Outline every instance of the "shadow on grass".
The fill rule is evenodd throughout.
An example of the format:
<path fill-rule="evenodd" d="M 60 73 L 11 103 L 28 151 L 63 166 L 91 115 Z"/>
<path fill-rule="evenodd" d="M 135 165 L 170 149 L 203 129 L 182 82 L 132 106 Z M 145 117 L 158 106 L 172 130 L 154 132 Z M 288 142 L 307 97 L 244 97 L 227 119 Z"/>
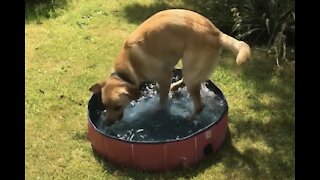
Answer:
<path fill-rule="evenodd" d="M 76 132 L 73 136 L 72 138 L 75 140 L 79 140 L 86 141 L 88 140 L 87 136 L 88 138 L 88 132 L 86 131 L 84 132 Z"/>
<path fill-rule="evenodd" d="M 249 83 L 253 85 L 248 88 L 254 88 L 254 94 L 248 94 L 247 98 L 249 98 L 251 102 L 251 108 L 255 110 L 278 110 L 283 107 L 294 110 L 295 90 L 295 65 L 294 60 L 288 63 L 284 63 L 280 68 L 275 65 L 275 60 L 263 53 L 252 50 L 252 59 L 247 63 L 240 67 L 241 71 L 238 77 L 245 83 Z M 227 56 L 229 56 L 229 62 L 224 62 L 220 63 L 220 67 L 227 71 L 231 74 L 235 73 L 236 66 L 234 62 L 234 57 L 228 53 Z M 270 98 L 276 98 L 272 103 L 267 103 L 257 97 L 267 93 Z"/>
<path fill-rule="evenodd" d="M 124 12 L 125 16 L 131 24 L 132 23 L 139 24 L 141 23 L 152 15 L 162 10 L 168 9 L 171 7 L 169 6 L 165 2 L 159 1 L 149 6 L 145 5 L 142 5 L 138 3 L 134 3 L 129 6 L 127 6 L 124 8 Z"/>
<path fill-rule="evenodd" d="M 160 11 L 168 9 L 177 8 L 183 8 L 183 7 L 172 5 L 168 3 L 165 1 L 155 1 L 157 2 L 150 4 L 152 5 L 143 5 L 138 3 L 134 3 L 124 7 L 123 12 L 124 10 L 124 16 L 130 23 L 139 24 L 146 20 L 147 19 L 151 16 Z"/>
<path fill-rule="evenodd" d="M 199 13 L 207 17 L 212 20 L 213 20 L 211 13 L 212 13 L 211 10 L 203 8 L 198 1 L 190 0 L 182 0 L 181 3 L 175 3 L 178 1 L 172 0 L 165 0 L 163 1 L 156 1 L 153 3 L 149 5 L 144 5 L 139 3 L 135 3 L 125 6 L 123 10 L 124 12 L 124 16 L 130 23 L 139 24 L 140 24 L 151 16 L 160 11 L 168 9 L 173 9 L 177 8 L 182 9 L 186 9 L 194 11 Z M 221 19 L 219 22 L 221 23 L 219 27 L 221 31 L 226 31 L 226 29 L 231 28 L 233 26 L 228 24 L 229 20 L 226 24 L 225 20 L 226 18 L 224 14 L 220 13 L 214 13 L 217 17 L 213 18 L 216 19 Z M 217 9 L 220 11 L 224 11 L 224 9 Z"/>
<path fill-rule="evenodd" d="M 262 156 L 254 152 L 249 152 L 259 163 L 260 169 L 256 169 L 261 173 L 277 179 L 281 176 L 281 178 L 294 177 L 294 153 L 295 143 L 294 144 L 295 135 L 295 63 L 284 63 L 282 67 L 277 67 L 274 60 L 269 57 L 264 53 L 253 51 L 252 60 L 250 61 L 241 68 L 241 72 L 237 78 L 245 84 L 251 84 L 248 88 L 254 91 L 248 93 L 246 99 L 249 103 L 246 110 L 237 107 L 233 107 L 232 116 L 237 118 L 230 121 L 235 128 L 233 132 L 234 137 L 241 139 L 249 139 L 254 142 L 264 142 L 272 153 L 268 152 Z M 219 66 L 233 74 L 236 66 L 234 62 L 222 62 Z M 246 111 L 255 113 L 253 114 L 243 113 Z M 231 61 L 235 60 L 232 58 L 227 58 Z"/>
<path fill-rule="evenodd" d="M 41 19 L 46 18 L 54 18 L 60 15 L 59 11 L 56 11 L 60 8 L 62 9 L 67 8 L 67 0 L 26 0 L 25 3 L 25 21 L 26 23 L 35 21 L 40 22 Z"/>

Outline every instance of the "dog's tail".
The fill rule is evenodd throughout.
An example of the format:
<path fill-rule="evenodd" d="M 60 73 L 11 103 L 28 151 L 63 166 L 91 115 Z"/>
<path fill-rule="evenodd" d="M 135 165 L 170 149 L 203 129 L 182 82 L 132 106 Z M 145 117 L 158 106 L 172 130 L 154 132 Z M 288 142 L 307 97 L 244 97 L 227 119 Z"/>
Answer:
<path fill-rule="evenodd" d="M 242 41 L 240 41 L 228 35 L 221 32 L 220 33 L 220 41 L 223 47 L 233 52 L 233 53 L 236 57 L 236 61 L 237 65 L 240 65 L 247 61 L 250 57 L 250 48 L 248 44 Z"/>

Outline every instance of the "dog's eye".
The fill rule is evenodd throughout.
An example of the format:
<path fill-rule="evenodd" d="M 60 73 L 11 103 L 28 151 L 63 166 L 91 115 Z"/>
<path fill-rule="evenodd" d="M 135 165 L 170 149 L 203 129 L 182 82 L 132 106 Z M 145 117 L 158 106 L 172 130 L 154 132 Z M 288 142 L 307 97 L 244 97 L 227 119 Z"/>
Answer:
<path fill-rule="evenodd" d="M 116 110 L 120 110 L 121 108 L 121 106 L 114 106 L 113 109 Z"/>

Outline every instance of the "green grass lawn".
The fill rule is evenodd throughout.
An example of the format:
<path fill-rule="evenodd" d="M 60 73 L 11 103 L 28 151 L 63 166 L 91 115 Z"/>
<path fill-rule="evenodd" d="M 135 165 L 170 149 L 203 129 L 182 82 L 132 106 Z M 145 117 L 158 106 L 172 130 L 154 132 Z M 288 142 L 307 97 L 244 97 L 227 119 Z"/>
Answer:
<path fill-rule="evenodd" d="M 275 68 L 275 60 L 261 52 L 253 49 L 251 61 L 241 67 L 236 67 L 234 57 L 229 53 L 223 52 L 220 65 L 213 74 L 211 79 L 223 92 L 229 104 L 229 132 L 226 140 L 220 151 L 204 160 L 190 169 L 179 170 L 163 173 L 153 173 L 118 167 L 104 161 L 93 154 L 90 143 L 87 139 L 87 115 L 86 106 L 91 94 L 88 89 L 92 84 L 103 79 L 109 74 L 116 56 L 125 38 L 139 23 L 158 10 L 173 7 L 184 7 L 191 8 L 189 4 L 182 0 L 167 1 L 143 0 L 129 0 L 125 1 L 105 0 L 73 0 L 58 9 L 55 16 L 48 18 L 42 17 L 26 16 L 25 34 L 26 56 L 25 136 L 26 179 L 177 179 L 295 179 L 295 67 L 294 63 L 283 64 L 283 68 Z"/>

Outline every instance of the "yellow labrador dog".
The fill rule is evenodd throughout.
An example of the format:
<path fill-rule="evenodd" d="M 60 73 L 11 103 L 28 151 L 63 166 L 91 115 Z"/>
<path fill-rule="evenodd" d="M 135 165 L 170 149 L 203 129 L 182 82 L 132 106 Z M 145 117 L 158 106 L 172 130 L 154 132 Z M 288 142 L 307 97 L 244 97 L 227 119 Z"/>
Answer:
<path fill-rule="evenodd" d="M 188 10 L 178 9 L 160 11 L 145 21 L 135 30 L 129 35 L 124 44 L 115 61 L 113 72 L 105 81 L 93 85 L 90 89 L 93 93 L 97 93 L 101 92 L 101 99 L 105 109 L 107 110 L 105 124 L 109 125 L 121 119 L 126 105 L 132 100 L 139 98 L 140 94 L 139 87 L 140 83 L 144 81 L 152 81 L 157 83 L 159 87 L 160 104 L 165 103 L 168 97 L 168 93 L 170 89 L 175 90 L 179 87 L 185 85 L 193 101 L 195 110 L 191 114 L 189 120 L 193 119 L 195 115 L 201 112 L 204 106 L 201 101 L 200 90 L 201 83 L 209 78 L 214 69 L 217 65 L 221 49 L 225 48 L 233 52 L 236 57 L 236 63 L 239 65 L 245 62 L 250 56 L 250 47 L 245 42 L 236 40 L 220 31 L 211 21 L 199 14 Z M 183 67 L 182 66 L 183 79 L 180 81 L 171 85 L 171 72 L 181 58 Z"/>

